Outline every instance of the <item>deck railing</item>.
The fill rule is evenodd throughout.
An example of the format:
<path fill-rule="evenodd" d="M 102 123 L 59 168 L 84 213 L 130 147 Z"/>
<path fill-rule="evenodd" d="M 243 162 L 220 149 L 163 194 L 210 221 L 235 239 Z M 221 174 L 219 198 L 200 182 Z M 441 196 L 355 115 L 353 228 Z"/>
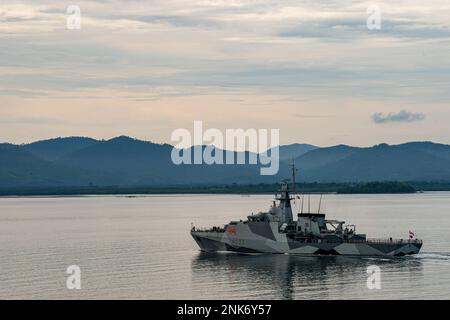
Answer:
<path fill-rule="evenodd" d="M 398 239 L 382 238 L 376 239 L 378 238 L 368 238 L 370 239 L 362 240 L 355 240 L 349 239 L 344 241 L 344 242 L 351 243 L 364 243 L 383 244 L 405 244 L 409 243 L 422 244 L 422 240 L 416 239 Z"/>
<path fill-rule="evenodd" d="M 380 244 L 409 244 L 407 243 L 416 244 L 421 244 L 424 242 L 419 239 L 402 239 L 380 238 L 370 238 L 365 240 L 361 239 L 360 240 L 352 239 L 343 240 L 342 243 L 359 243 Z M 197 228 L 193 227 L 190 231 L 197 232 L 214 232 L 225 233 L 226 229 L 222 227 L 204 228 Z M 320 239 L 309 239 L 303 242 L 312 243 L 328 243 Z"/>
<path fill-rule="evenodd" d="M 222 227 L 204 228 L 200 228 L 194 227 L 190 229 L 192 230 L 190 231 L 197 232 L 219 232 L 224 233 L 225 231 L 226 230 Z"/>
<path fill-rule="evenodd" d="M 422 244 L 422 240 L 416 239 L 364 239 L 366 240 L 360 239 L 359 240 L 353 239 L 342 239 L 342 241 L 334 241 L 336 242 L 327 241 L 323 239 L 308 239 L 302 238 L 300 239 L 295 239 L 295 241 L 303 242 L 308 243 L 340 243 L 371 244 L 409 244 L 407 243 L 416 244 Z"/>

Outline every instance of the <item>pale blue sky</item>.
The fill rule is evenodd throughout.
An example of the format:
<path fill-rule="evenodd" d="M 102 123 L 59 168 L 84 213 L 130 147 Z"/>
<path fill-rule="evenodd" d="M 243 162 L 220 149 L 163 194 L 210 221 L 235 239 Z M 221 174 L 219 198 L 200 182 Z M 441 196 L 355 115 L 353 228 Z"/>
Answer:
<path fill-rule="evenodd" d="M 0 140 L 21 143 L 55 136 L 84 135 L 103 138 L 124 134 L 159 142 L 170 142 L 170 133 L 177 128 L 191 128 L 193 120 L 204 120 L 205 126 L 217 128 L 280 128 L 281 143 L 304 142 L 322 145 L 338 144 L 369 145 L 381 142 L 396 143 L 411 140 L 431 140 L 450 144 L 450 58 L 450 4 L 447 0 L 361 1 L 340 0 L 330 1 L 209 0 L 99 1 L 1 1 L 0 10 Z M 66 30 L 66 9 L 69 4 L 79 5 L 82 12 L 80 30 Z M 368 5 L 378 4 L 381 10 L 381 30 L 368 30 L 366 26 Z"/>

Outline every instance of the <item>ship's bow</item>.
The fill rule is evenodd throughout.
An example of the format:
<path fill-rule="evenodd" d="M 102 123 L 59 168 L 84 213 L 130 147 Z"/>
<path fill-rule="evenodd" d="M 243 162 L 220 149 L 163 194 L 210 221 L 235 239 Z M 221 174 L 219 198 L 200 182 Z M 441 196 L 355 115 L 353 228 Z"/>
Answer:
<path fill-rule="evenodd" d="M 227 249 L 226 245 L 223 240 L 223 233 L 219 232 L 211 232 L 195 231 L 191 231 L 191 235 L 198 245 L 202 251 L 216 252 L 219 251 L 226 251 Z"/>

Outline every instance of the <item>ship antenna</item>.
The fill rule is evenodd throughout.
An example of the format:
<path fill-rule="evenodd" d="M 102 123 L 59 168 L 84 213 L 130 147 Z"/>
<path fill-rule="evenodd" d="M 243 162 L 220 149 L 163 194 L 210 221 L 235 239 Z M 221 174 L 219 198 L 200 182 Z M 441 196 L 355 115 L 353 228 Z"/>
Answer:
<path fill-rule="evenodd" d="M 301 205 L 301 212 L 303 215 L 304 209 L 303 211 L 304 207 L 304 194 L 302 194 Z"/>
<path fill-rule="evenodd" d="M 323 193 L 322 195 L 321 193 L 320 197 L 318 209 L 318 214 L 320 214 L 321 205 Z"/>
<path fill-rule="evenodd" d="M 296 192 L 296 177 L 297 169 L 295 167 L 295 162 L 293 158 L 292 161 L 292 188 L 294 195 Z"/>
<path fill-rule="evenodd" d="M 308 213 L 311 213 L 310 206 L 310 194 L 308 194 Z"/>

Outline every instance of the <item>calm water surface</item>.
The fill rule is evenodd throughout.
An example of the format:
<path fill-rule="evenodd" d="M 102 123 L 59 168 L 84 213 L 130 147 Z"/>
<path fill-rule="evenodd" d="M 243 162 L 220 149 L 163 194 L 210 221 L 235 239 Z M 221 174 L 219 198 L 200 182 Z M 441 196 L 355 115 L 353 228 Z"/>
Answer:
<path fill-rule="evenodd" d="M 357 225 L 357 231 L 372 237 L 398 237 L 407 238 L 409 229 L 425 242 L 422 253 L 414 257 L 392 259 L 266 255 L 249 256 L 230 254 L 205 254 L 200 252 L 189 234 L 191 222 L 198 226 L 220 225 L 231 220 L 242 219 L 251 213 L 268 209 L 272 196 L 206 195 L 158 196 L 127 197 L 123 196 L 56 198 L 0 198 L 0 299 L 195 299 L 444 299 L 450 299 L 450 192 L 404 195 L 329 195 L 324 198 L 324 208 L 329 218 L 341 219 Z M 66 267 L 77 264 L 81 268 L 82 290 L 66 290 Z M 378 265 L 381 269 L 382 290 L 367 290 L 367 270 L 369 265 Z M 318 201 L 312 198 L 313 208 Z"/>

